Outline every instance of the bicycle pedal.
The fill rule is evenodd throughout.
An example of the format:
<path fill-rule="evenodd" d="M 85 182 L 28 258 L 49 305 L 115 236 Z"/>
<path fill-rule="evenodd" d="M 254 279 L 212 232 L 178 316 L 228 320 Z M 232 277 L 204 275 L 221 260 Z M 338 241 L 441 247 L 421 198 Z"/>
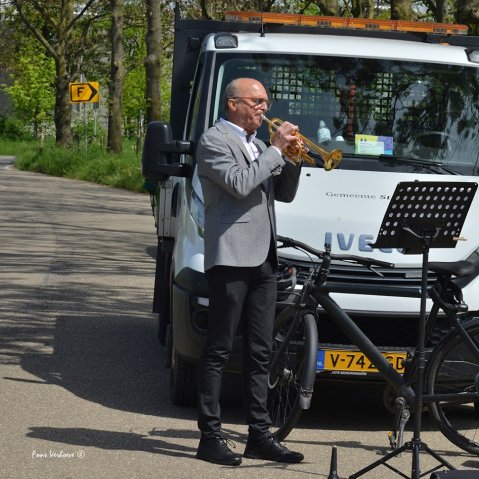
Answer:
<path fill-rule="evenodd" d="M 396 434 L 392 431 L 391 430 L 388 434 L 388 438 L 389 440 L 390 446 L 392 449 L 396 449 L 397 447 L 397 443 Z"/>

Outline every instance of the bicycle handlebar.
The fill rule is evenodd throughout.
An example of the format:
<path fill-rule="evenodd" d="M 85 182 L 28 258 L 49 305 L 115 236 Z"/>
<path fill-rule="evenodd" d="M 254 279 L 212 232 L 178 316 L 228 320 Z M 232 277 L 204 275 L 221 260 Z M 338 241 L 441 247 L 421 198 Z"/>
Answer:
<path fill-rule="evenodd" d="M 276 240 L 282 243 L 282 247 L 292 247 L 301 249 L 321 259 L 326 255 L 332 260 L 350 262 L 354 262 L 365 266 L 369 268 L 373 266 L 388 268 L 394 268 L 395 264 L 367 257 L 363 257 L 355 255 L 339 254 L 330 254 L 332 253 L 316 249 L 309 245 L 291 238 L 278 235 Z"/>

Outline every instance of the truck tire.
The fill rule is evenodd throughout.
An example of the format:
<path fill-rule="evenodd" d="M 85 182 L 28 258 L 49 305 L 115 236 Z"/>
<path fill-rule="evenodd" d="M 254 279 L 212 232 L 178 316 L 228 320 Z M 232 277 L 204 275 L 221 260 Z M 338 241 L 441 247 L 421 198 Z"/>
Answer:
<path fill-rule="evenodd" d="M 172 362 L 170 374 L 170 399 L 174 405 L 183 406 L 195 406 L 197 402 L 197 366 L 185 360 L 178 355 L 173 346 L 172 353 Z"/>
<path fill-rule="evenodd" d="M 171 308 L 170 304 L 171 296 L 171 277 L 172 247 L 172 241 L 158 241 L 155 278 L 154 303 L 154 311 L 158 313 L 158 337 L 160 344 L 165 345 L 167 338 L 167 327 L 170 322 L 170 316 Z"/>

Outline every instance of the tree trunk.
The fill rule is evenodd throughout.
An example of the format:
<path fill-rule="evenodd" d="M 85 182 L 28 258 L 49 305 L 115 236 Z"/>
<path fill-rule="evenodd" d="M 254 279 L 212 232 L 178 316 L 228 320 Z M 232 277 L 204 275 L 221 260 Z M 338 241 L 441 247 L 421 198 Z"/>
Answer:
<path fill-rule="evenodd" d="M 469 25 L 472 34 L 476 35 L 478 34 L 479 16 L 479 0 L 457 0 L 457 14 L 456 19 L 457 23 Z"/>
<path fill-rule="evenodd" d="M 71 124 L 72 116 L 72 106 L 70 101 L 69 86 L 71 79 L 67 57 L 67 52 L 71 37 L 71 30 L 68 25 L 72 22 L 74 9 L 73 0 L 65 0 L 62 4 L 57 25 L 57 42 L 55 46 L 50 46 L 55 53 L 56 73 L 57 73 L 56 82 L 55 120 L 56 130 L 56 142 L 58 145 L 70 148 L 73 143 L 73 137 Z"/>
<path fill-rule="evenodd" d="M 437 0 L 436 5 L 435 17 L 435 21 L 441 23 L 445 23 L 447 22 L 448 10 L 448 0 Z"/>
<path fill-rule="evenodd" d="M 317 4 L 317 5 L 320 9 L 321 14 L 328 16 L 337 16 L 339 13 L 338 0 L 321 0 L 315 3 Z"/>
<path fill-rule="evenodd" d="M 161 6 L 159 0 L 146 0 L 147 31 L 146 38 L 146 45 L 147 55 L 145 61 L 146 85 L 146 119 L 147 123 L 152 121 L 161 119 L 161 55 L 162 51 L 161 32 Z"/>
<path fill-rule="evenodd" d="M 55 111 L 54 116 L 56 131 L 56 143 L 60 146 L 70 148 L 73 143 L 73 137 L 71 125 L 72 115 L 72 106 L 70 100 L 69 86 L 70 80 L 67 70 L 67 66 L 66 59 L 64 54 L 60 54 L 55 58 L 56 70 L 56 80 Z M 57 50 L 62 52 L 62 49 Z"/>
<path fill-rule="evenodd" d="M 414 20 L 416 19 L 413 11 L 411 7 L 411 0 L 391 0 L 391 20 Z"/>
<path fill-rule="evenodd" d="M 374 4 L 372 0 L 352 0 L 352 13 L 355 18 L 374 18 Z"/>
<path fill-rule="evenodd" d="M 109 113 L 107 149 L 119 155 L 122 151 L 122 105 L 123 89 L 125 74 L 123 36 L 124 14 L 124 0 L 111 0 L 112 21 L 111 32 L 111 63 L 109 93 Z"/>

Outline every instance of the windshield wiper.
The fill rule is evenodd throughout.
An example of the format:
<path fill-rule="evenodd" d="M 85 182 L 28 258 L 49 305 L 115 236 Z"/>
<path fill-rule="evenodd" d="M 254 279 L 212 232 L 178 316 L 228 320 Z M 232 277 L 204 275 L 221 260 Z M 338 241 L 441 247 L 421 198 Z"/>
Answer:
<path fill-rule="evenodd" d="M 373 160 L 378 159 L 394 164 L 404 164 L 422 167 L 433 173 L 442 174 L 461 175 L 461 174 L 444 166 L 442 162 L 438 161 L 430 161 L 417 158 L 403 157 L 392 155 L 381 154 L 379 155 L 373 155 L 343 152 L 343 158 L 353 158 L 362 157 Z M 308 154 L 316 159 L 320 159 L 317 164 L 321 167 L 322 161 L 321 156 L 315 152 L 308 152 Z"/>
<path fill-rule="evenodd" d="M 409 158 L 383 154 L 378 156 L 382 160 L 394 163 L 402 164 L 406 164 L 416 166 L 421 166 L 427 169 L 432 172 L 443 174 L 445 173 L 454 175 L 458 175 L 460 174 L 443 166 L 442 162 L 436 161 L 431 162 L 431 161 L 414 158 Z"/>

